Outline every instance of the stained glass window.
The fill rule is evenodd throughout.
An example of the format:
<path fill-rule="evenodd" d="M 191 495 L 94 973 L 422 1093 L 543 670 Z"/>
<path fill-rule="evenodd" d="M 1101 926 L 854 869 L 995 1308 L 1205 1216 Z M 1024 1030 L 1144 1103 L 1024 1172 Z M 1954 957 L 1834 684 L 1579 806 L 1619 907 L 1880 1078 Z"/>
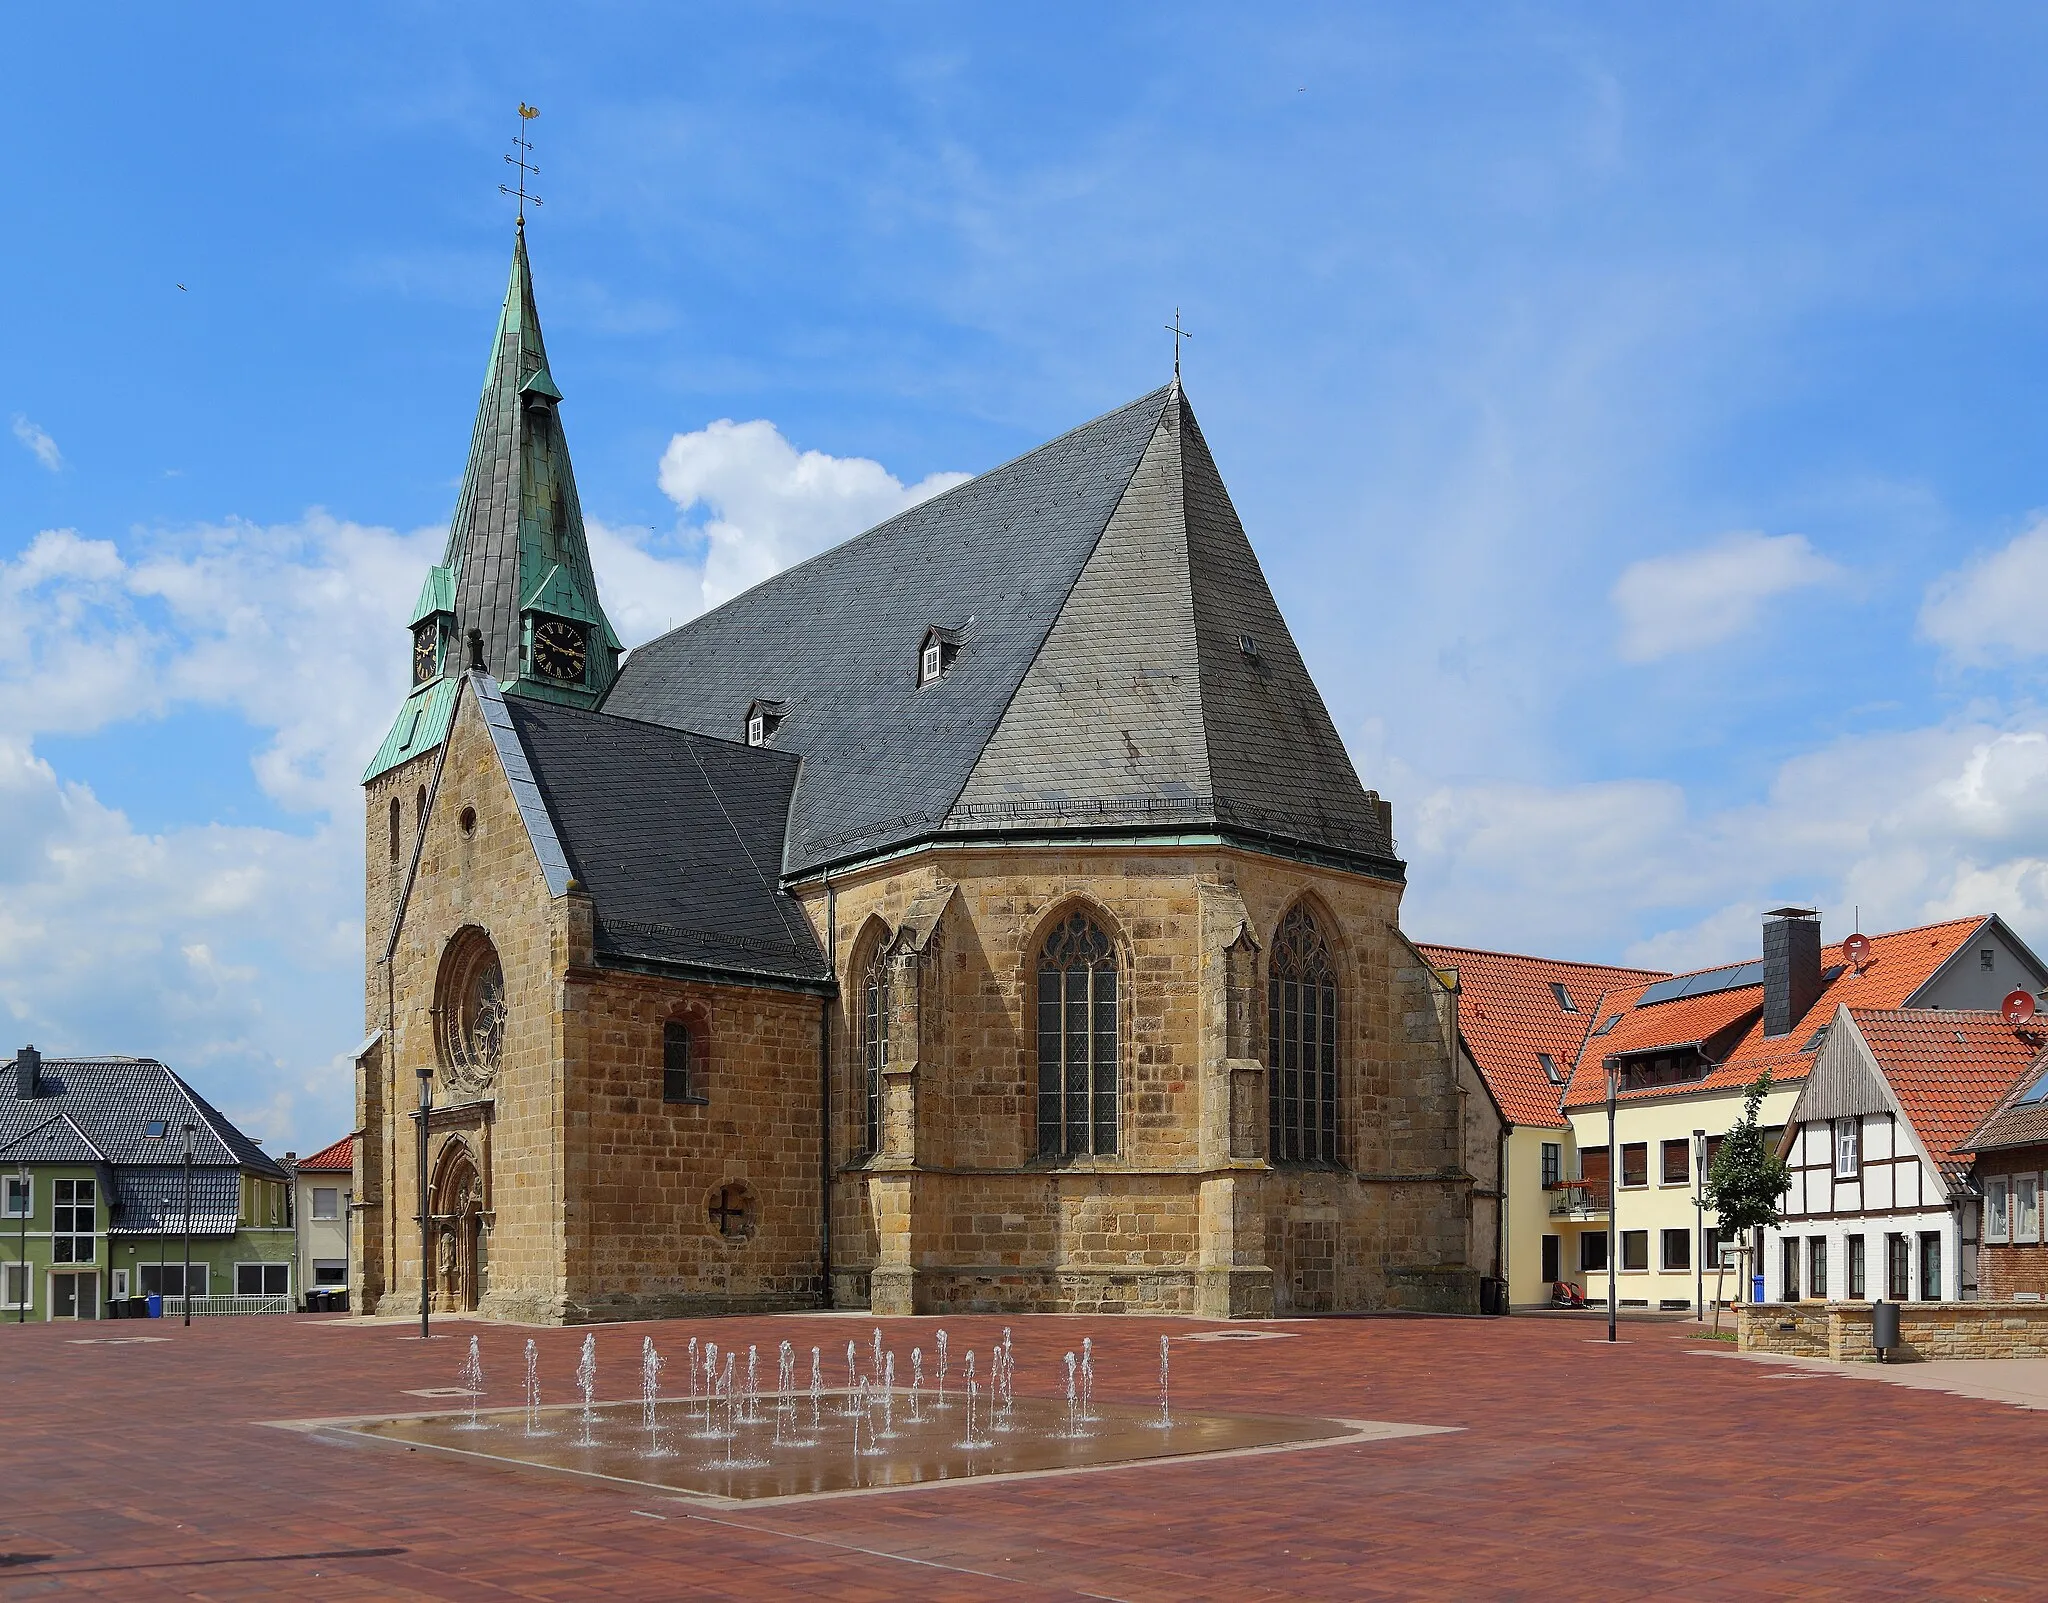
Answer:
<path fill-rule="evenodd" d="M 1118 972 L 1114 947 L 1104 932 L 1084 913 L 1076 912 L 1061 922 L 1048 937 L 1040 955 L 1037 984 L 1038 1150 L 1043 1157 L 1113 1156 L 1118 1150 L 1119 1096 Z"/>

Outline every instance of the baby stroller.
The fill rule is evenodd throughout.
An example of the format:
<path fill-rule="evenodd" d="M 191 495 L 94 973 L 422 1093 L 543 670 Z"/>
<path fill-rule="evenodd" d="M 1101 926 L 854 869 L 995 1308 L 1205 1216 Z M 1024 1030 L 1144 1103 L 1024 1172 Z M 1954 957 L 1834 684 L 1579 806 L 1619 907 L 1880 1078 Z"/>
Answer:
<path fill-rule="evenodd" d="M 1558 1281 L 1553 1283 L 1551 1294 L 1551 1306 L 1562 1308 L 1584 1308 L 1588 1305 L 1581 1289 L 1576 1283 Z"/>

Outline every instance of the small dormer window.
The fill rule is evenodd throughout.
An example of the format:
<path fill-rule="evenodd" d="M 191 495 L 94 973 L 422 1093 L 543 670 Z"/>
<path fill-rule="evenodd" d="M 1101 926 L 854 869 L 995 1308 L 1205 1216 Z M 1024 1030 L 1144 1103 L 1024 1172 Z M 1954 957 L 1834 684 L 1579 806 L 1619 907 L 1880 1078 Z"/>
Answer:
<path fill-rule="evenodd" d="M 1567 1013 L 1576 1013 L 1578 1010 L 1565 985 L 1561 982 L 1551 981 L 1550 987 L 1560 1009 Z"/>
<path fill-rule="evenodd" d="M 937 681 L 949 671 L 958 652 L 961 636 L 960 631 L 935 627 L 928 630 L 920 646 L 918 662 L 917 682 L 920 686 Z"/>
<path fill-rule="evenodd" d="M 765 746 L 773 736 L 783 719 L 783 702 L 763 699 L 755 701 L 750 707 L 745 722 L 745 738 L 748 746 Z"/>

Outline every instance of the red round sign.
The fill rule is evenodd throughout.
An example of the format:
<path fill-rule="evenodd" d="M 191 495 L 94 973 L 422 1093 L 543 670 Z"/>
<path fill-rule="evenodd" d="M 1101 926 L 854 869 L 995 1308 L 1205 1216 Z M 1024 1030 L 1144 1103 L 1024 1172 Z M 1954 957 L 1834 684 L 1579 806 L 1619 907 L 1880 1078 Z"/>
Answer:
<path fill-rule="evenodd" d="M 2032 1019 L 2036 1011 L 2036 999 L 2025 990 L 2013 990 L 2003 1001 L 2001 1011 L 2006 1023 L 2016 1026 L 2023 1024 Z"/>

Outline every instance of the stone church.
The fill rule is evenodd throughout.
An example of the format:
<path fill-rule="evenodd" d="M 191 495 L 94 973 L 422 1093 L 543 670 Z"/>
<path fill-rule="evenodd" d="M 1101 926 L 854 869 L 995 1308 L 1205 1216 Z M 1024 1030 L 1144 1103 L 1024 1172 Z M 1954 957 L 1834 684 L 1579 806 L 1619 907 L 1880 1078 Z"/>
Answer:
<path fill-rule="evenodd" d="M 564 1322 L 745 1309 L 1149 1311 L 1222 1317 L 1385 1307 L 1475 1308 L 1498 1116 L 1458 1051 L 1452 989 L 1399 930 L 1403 877 L 1387 802 L 1362 786 L 1268 587 L 1178 379 L 791 569 L 628 654 L 608 623 L 592 567 L 521 232 L 448 542 L 409 619 L 413 687 L 367 771 L 366 1043 L 359 1056 L 353 1306 L 390 1312 L 417 1307 L 423 1273 L 437 1307 Z"/>

